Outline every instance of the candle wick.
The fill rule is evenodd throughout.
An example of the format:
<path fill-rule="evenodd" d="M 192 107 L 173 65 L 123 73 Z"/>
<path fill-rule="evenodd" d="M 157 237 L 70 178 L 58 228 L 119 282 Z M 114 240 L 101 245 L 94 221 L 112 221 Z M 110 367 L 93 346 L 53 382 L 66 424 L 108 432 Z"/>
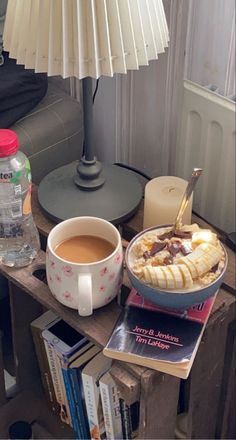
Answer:
<path fill-rule="evenodd" d="M 169 192 L 171 192 L 175 190 L 175 188 L 174 187 L 170 187 L 169 190 Z"/>

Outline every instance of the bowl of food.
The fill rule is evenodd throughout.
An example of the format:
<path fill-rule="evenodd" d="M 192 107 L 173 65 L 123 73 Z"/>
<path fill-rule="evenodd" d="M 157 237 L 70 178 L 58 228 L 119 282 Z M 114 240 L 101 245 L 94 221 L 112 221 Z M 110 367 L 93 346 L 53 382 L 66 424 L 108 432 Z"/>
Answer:
<path fill-rule="evenodd" d="M 221 284 L 227 265 L 227 254 L 224 247 L 215 233 L 208 229 L 202 229 L 196 224 L 182 226 L 182 227 L 174 231 L 171 225 L 166 225 L 159 227 L 153 227 L 143 231 L 134 237 L 126 249 L 125 259 L 127 272 L 132 285 L 144 298 L 155 304 L 166 308 L 183 309 L 189 308 L 193 305 L 204 301 L 218 290 Z"/>

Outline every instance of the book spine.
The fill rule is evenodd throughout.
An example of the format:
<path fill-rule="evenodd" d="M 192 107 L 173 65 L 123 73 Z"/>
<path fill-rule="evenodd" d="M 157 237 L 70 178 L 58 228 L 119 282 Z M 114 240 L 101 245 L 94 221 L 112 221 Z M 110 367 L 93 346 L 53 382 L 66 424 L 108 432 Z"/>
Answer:
<path fill-rule="evenodd" d="M 50 406 L 53 413 L 59 415 L 59 407 L 57 402 L 55 393 L 51 374 L 49 364 L 45 347 L 43 338 L 41 334 L 42 330 L 39 328 L 32 325 L 31 330 L 35 348 L 37 358 L 41 375 L 42 384 L 44 389 L 45 395 L 48 401 Z"/>
<path fill-rule="evenodd" d="M 62 400 L 65 413 L 65 423 L 66 423 L 72 427 L 72 420 L 69 405 L 66 391 L 65 384 L 63 379 L 62 366 L 61 360 L 57 353 L 57 352 L 52 346 L 55 356 L 56 367 L 57 369 L 59 382 L 62 396 Z"/>
<path fill-rule="evenodd" d="M 121 417 L 119 403 L 118 390 L 116 385 L 114 381 L 112 381 L 108 384 L 104 384 L 101 380 L 100 384 L 100 388 L 102 403 L 104 418 L 106 434 L 107 440 L 117 440 L 122 438 L 122 434 Z"/>
<path fill-rule="evenodd" d="M 69 406 L 71 418 L 73 431 L 74 431 L 75 439 L 81 440 L 83 437 L 82 433 L 80 429 L 79 422 L 77 415 L 77 413 L 74 399 L 68 374 L 68 369 L 64 368 L 62 368 L 62 373 L 67 397 Z"/>
<path fill-rule="evenodd" d="M 132 439 L 132 427 L 130 410 L 129 406 L 128 406 L 124 400 L 125 399 L 119 399 L 120 405 L 121 421 L 122 427 L 123 439 L 128 440 Z"/>
<path fill-rule="evenodd" d="M 105 427 L 107 440 L 112 440 L 116 438 L 115 436 L 113 423 L 112 416 L 112 410 L 111 403 L 110 399 L 109 386 L 100 382 L 100 390 L 101 394 L 102 406 L 103 410 Z"/>
<path fill-rule="evenodd" d="M 71 426 L 72 428 L 72 422 L 71 417 L 69 404 L 66 392 L 65 384 L 63 379 L 62 368 L 61 360 L 57 353 L 57 352 L 52 346 L 55 356 L 56 366 L 58 374 L 58 379 L 59 379 L 62 396 L 62 398 L 65 414 L 65 422 L 66 424 Z"/>
<path fill-rule="evenodd" d="M 69 368 L 68 371 L 73 397 L 75 404 L 76 412 L 81 434 L 81 439 L 85 439 L 90 438 L 89 431 L 87 412 L 84 399 L 83 396 L 82 389 L 79 378 L 80 372 L 74 368 Z"/>
<path fill-rule="evenodd" d="M 61 421 L 66 423 L 66 415 L 65 406 L 63 400 L 63 396 L 60 383 L 59 374 L 57 366 L 56 356 L 52 346 L 51 345 L 48 341 L 44 339 L 44 343 L 46 351 L 51 375 L 53 383 L 56 399 L 60 409 L 59 412 L 59 416 L 60 414 Z"/>
<path fill-rule="evenodd" d="M 104 431 L 100 425 L 99 420 L 100 418 L 98 412 L 101 413 L 101 409 L 99 399 L 99 387 L 94 381 L 94 377 L 82 373 L 82 380 L 84 392 L 86 406 L 88 417 L 89 426 L 90 434 L 92 440 L 101 440 L 101 434 L 103 439 Z"/>

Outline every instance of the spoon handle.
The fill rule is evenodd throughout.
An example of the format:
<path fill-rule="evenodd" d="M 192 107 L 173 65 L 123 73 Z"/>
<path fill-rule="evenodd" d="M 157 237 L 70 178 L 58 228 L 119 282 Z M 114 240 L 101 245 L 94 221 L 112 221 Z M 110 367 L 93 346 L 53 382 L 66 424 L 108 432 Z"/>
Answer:
<path fill-rule="evenodd" d="M 194 188 L 199 178 L 203 171 L 201 168 L 194 168 L 183 196 L 179 209 L 176 219 L 174 223 L 173 229 L 176 229 L 181 225 L 182 219 L 183 214 L 187 206 L 189 200 L 192 194 Z"/>

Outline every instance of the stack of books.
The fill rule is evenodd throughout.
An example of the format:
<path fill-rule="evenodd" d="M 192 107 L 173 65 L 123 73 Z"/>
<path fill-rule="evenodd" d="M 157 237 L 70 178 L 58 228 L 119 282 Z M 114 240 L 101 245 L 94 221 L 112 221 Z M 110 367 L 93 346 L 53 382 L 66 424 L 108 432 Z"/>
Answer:
<path fill-rule="evenodd" d="M 217 293 L 203 303 L 196 305 L 185 311 L 161 309 L 145 300 L 132 288 L 125 306 L 103 351 L 49 310 L 31 323 L 32 333 L 39 364 L 43 386 L 49 403 L 53 412 L 58 415 L 62 421 L 72 427 L 76 439 L 106 439 L 110 440 L 135 438 L 138 434 L 139 414 L 139 401 L 129 406 L 119 396 L 119 392 L 110 372 L 112 359 L 116 359 L 141 365 L 184 379 L 188 377 Z"/>
<path fill-rule="evenodd" d="M 112 361 L 102 353 L 101 349 L 95 345 L 50 311 L 47 311 L 31 323 L 31 329 L 40 371 L 43 388 L 51 410 L 60 417 L 61 421 L 71 426 L 76 439 L 130 439 L 135 438 L 137 434 L 139 415 L 139 402 L 129 406 L 120 398 L 116 384 L 110 373 Z"/>

